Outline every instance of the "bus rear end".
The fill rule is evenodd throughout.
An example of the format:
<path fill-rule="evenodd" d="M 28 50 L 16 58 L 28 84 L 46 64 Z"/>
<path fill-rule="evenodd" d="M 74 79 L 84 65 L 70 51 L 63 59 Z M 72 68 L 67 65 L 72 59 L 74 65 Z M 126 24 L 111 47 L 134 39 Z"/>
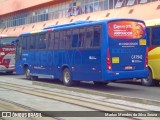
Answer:
<path fill-rule="evenodd" d="M 107 25 L 108 31 L 107 42 L 108 44 L 106 48 L 105 69 L 104 79 L 107 80 L 130 79 L 135 78 L 147 78 L 148 71 L 147 68 L 148 66 L 147 49 L 146 30 L 145 25 L 143 21 L 133 20 L 112 20 L 114 21 L 109 21 Z"/>

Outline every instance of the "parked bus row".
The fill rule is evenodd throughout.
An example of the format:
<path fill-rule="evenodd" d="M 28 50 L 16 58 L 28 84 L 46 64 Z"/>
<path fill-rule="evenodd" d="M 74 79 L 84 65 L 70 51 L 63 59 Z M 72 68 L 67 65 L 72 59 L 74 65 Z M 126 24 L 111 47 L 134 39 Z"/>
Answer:
<path fill-rule="evenodd" d="M 160 70 L 159 59 L 159 48 L 160 38 L 159 33 L 159 26 L 152 26 L 147 23 L 147 30 L 144 22 L 140 20 L 130 19 L 110 19 L 112 20 L 90 21 L 78 21 L 66 24 L 49 26 L 39 31 L 30 32 L 21 34 L 16 41 L 17 41 L 16 56 L 16 74 L 25 74 L 27 79 L 49 78 L 54 79 L 61 79 L 66 86 L 71 86 L 79 83 L 81 80 L 92 81 L 97 85 L 103 85 L 107 84 L 111 81 L 120 80 L 131 79 L 135 78 L 140 79 L 143 85 L 148 86 L 159 84 L 160 77 L 158 73 Z M 12 49 L 16 46 L 11 45 Z M 150 62 L 148 64 L 148 57 Z M 149 51 L 149 58 L 148 56 Z"/>

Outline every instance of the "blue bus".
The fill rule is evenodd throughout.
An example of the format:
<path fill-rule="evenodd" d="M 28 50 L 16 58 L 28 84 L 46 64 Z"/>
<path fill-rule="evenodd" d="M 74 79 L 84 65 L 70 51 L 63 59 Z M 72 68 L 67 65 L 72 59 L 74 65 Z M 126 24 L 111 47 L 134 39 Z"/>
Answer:
<path fill-rule="evenodd" d="M 16 55 L 16 74 L 25 74 L 27 79 L 48 78 L 59 79 L 63 81 L 64 85 L 71 86 L 77 84 L 81 81 L 93 81 L 95 85 L 106 85 L 110 81 L 129 79 L 136 78 L 142 79 L 146 79 L 148 74 L 147 48 L 146 31 L 145 24 L 143 21 L 134 19 L 109 19 L 111 20 L 88 21 L 78 21 L 66 24 L 45 27 L 43 30 L 25 33 L 21 34 L 18 39 Z"/>

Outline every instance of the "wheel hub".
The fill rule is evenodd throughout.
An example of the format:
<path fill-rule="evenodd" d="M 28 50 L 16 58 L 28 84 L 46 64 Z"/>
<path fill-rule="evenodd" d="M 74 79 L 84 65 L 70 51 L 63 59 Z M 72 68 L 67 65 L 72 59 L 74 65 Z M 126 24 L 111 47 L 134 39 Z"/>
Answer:
<path fill-rule="evenodd" d="M 70 75 L 67 71 L 64 76 L 66 77 L 64 79 L 67 84 L 70 80 Z"/>

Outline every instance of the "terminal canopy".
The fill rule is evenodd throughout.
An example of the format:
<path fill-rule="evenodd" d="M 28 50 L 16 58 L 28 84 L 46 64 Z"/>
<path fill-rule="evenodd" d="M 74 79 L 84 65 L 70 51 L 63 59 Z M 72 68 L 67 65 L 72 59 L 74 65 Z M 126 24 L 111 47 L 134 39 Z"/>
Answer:
<path fill-rule="evenodd" d="M 145 21 L 147 27 L 148 26 L 156 26 L 160 25 L 160 19 L 156 19 L 152 20 L 149 20 Z"/>

